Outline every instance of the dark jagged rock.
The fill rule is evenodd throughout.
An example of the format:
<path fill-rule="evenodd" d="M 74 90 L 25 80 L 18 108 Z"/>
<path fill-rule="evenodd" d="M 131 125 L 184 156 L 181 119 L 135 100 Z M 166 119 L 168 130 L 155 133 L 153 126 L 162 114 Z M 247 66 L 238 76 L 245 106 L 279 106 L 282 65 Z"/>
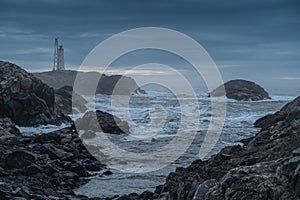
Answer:
<path fill-rule="evenodd" d="M 84 112 L 88 109 L 87 108 L 85 105 L 87 102 L 84 98 L 77 94 L 78 93 L 73 92 L 73 88 L 70 86 L 65 86 L 61 88 L 55 90 L 55 103 L 57 112 L 61 112 L 65 114 L 70 114 L 73 112 Z M 76 110 L 77 108 L 78 110 L 78 111 Z"/>
<path fill-rule="evenodd" d="M 128 133 L 129 133 L 129 127 L 127 123 L 128 122 L 123 121 L 119 118 L 108 113 L 98 110 L 95 112 L 89 111 L 80 119 L 79 119 L 75 122 L 77 130 L 84 130 L 86 133 L 82 136 L 86 138 L 86 134 L 88 134 L 88 131 L 97 132 L 101 131 L 105 133 L 117 134 Z M 91 135 L 90 132 L 89 135 Z"/>
<path fill-rule="evenodd" d="M 204 199 L 214 200 L 233 199 L 292 199 L 296 199 L 297 197 L 289 191 L 285 190 L 288 186 L 288 177 L 276 172 L 280 166 L 281 159 L 276 162 L 272 161 L 268 162 L 261 162 L 257 164 L 249 166 L 243 166 L 232 169 L 226 174 L 221 179 L 219 183 L 206 194 Z"/>
<path fill-rule="evenodd" d="M 209 96 L 215 97 L 224 96 L 226 95 L 227 98 L 242 101 L 255 101 L 267 99 L 270 99 L 269 94 L 260 86 L 253 82 L 244 80 L 232 80 L 220 86 L 214 90 L 210 92 Z M 226 94 L 223 94 L 225 90 Z"/>
<path fill-rule="evenodd" d="M 29 152 L 21 150 L 18 150 L 11 153 L 10 153 L 5 157 L 4 162 L 4 168 L 7 169 L 21 169 L 26 167 L 36 162 L 36 159 L 34 155 Z"/>
<path fill-rule="evenodd" d="M 1 142 L 5 142 L 10 139 L 21 135 L 21 134 L 17 128 L 15 127 L 15 123 L 9 118 L 0 118 L 0 140 Z"/>
<path fill-rule="evenodd" d="M 72 190 L 87 181 L 86 177 L 92 176 L 90 171 L 98 171 L 106 168 L 89 153 L 82 143 L 75 129 L 67 128 L 52 132 L 48 134 L 29 136 L 23 136 L 13 128 L 14 124 L 7 119 L 3 119 L 0 123 L 0 127 L 8 127 L 8 131 L 18 139 L 18 143 L 0 142 L 0 148 L 1 152 L 0 159 L 0 199 L 13 199 L 17 198 L 32 199 L 49 199 L 51 195 L 51 199 L 88 199 L 87 197 L 81 196 L 76 196 Z"/>
<path fill-rule="evenodd" d="M 279 111 L 273 114 L 268 115 L 261 118 L 256 121 L 254 125 L 259 128 L 265 129 L 270 127 L 272 126 L 276 126 L 273 128 L 279 128 L 285 126 L 290 125 L 292 121 L 294 121 L 298 119 L 300 119 L 300 96 L 290 103 L 286 105 Z M 296 126 L 297 126 L 297 124 L 293 124 Z"/>
<path fill-rule="evenodd" d="M 84 94 L 88 91 L 95 86 L 93 85 L 91 80 L 95 80 L 100 78 L 100 73 L 96 72 L 85 72 L 70 70 L 65 70 L 61 71 L 52 71 L 46 72 L 34 73 L 34 75 L 50 86 L 58 89 L 64 86 L 74 86 L 74 84 L 77 74 L 80 74 L 81 80 L 77 79 L 78 83 L 81 87 L 80 94 Z M 101 94 L 106 94 L 110 95 L 114 92 L 114 94 L 124 95 L 128 95 L 134 92 L 139 93 L 145 93 L 145 91 L 139 88 L 139 87 L 133 79 L 129 77 L 118 75 L 114 75 L 110 76 L 102 75 L 100 80 L 96 88 L 96 93 Z M 119 86 L 121 88 L 114 90 L 116 85 L 118 81 L 120 81 Z"/>
<path fill-rule="evenodd" d="M 41 124 L 59 124 L 63 121 L 63 117 L 57 117 L 55 111 L 54 90 L 50 87 L 45 84 L 40 80 L 14 64 L 0 61 L 0 115 L 5 116 L 10 118 L 17 124 L 23 126 L 35 126 Z"/>

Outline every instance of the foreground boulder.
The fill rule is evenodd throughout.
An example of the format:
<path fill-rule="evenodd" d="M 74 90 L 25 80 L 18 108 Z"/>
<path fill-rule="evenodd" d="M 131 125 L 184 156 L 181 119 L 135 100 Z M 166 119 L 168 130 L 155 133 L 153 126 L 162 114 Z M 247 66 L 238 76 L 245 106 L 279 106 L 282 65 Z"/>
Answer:
<path fill-rule="evenodd" d="M 11 118 L 16 124 L 23 126 L 33 126 L 41 124 L 60 124 L 64 120 L 62 116 L 56 116 L 55 109 L 54 90 L 32 75 L 14 64 L 0 61 L 0 115 L 2 116 Z"/>
<path fill-rule="evenodd" d="M 217 97 L 226 95 L 226 97 L 230 99 L 234 99 L 240 101 L 255 101 L 267 99 L 270 99 L 269 95 L 262 87 L 255 83 L 250 81 L 242 80 L 232 80 L 210 92 L 210 96 L 213 97 Z M 226 93 L 225 95 L 224 93 L 224 88 Z"/>
<path fill-rule="evenodd" d="M 77 130 L 81 130 L 88 131 L 97 132 L 101 131 L 105 133 L 118 134 L 129 133 L 129 127 L 127 123 L 128 122 L 123 121 L 119 118 L 108 113 L 98 110 L 96 112 L 90 111 L 85 114 L 81 119 L 79 119 L 75 122 Z M 87 131 L 86 134 L 88 133 Z"/>
<path fill-rule="evenodd" d="M 70 70 L 64 70 L 62 71 L 50 71 L 46 72 L 34 73 L 34 75 L 40 79 L 45 83 L 50 86 L 57 89 L 66 86 L 73 86 L 77 75 L 79 74 L 82 79 L 80 80 L 76 80 L 81 87 L 80 94 L 85 94 L 86 91 L 90 91 L 94 86 L 90 80 L 95 80 L 100 77 L 101 74 L 97 72 L 85 72 Z M 103 74 L 96 88 L 96 94 L 106 94 L 110 95 L 114 93 L 120 95 L 129 95 L 134 92 L 137 93 L 145 93 L 145 91 L 139 88 L 139 87 L 133 79 L 129 77 L 118 75 L 107 76 Z M 120 80 L 119 84 L 120 88 L 114 91 L 116 85 Z"/>

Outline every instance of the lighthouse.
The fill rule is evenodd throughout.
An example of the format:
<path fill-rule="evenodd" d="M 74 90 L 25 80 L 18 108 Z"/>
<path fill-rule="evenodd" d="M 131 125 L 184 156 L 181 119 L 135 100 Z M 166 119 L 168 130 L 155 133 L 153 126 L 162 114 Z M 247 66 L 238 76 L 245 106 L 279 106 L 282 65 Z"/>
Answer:
<path fill-rule="evenodd" d="M 58 38 L 55 38 L 54 49 L 54 58 L 53 71 L 58 71 L 65 70 L 64 59 L 64 50 L 63 45 L 59 45 L 58 47 Z"/>

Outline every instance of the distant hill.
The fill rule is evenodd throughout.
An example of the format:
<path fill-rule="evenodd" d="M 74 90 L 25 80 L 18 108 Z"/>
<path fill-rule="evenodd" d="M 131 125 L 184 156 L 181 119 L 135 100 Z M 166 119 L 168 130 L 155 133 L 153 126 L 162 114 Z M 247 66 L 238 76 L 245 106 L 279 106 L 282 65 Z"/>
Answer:
<path fill-rule="evenodd" d="M 71 70 L 64 70 L 62 71 L 50 71 L 37 73 L 33 73 L 33 75 L 40 79 L 45 83 L 50 86 L 56 89 L 60 88 L 64 86 L 73 86 L 75 80 L 78 73 L 80 73 L 80 77 L 85 77 L 80 82 L 82 93 L 84 93 L 95 85 L 90 80 L 94 80 L 101 75 L 99 72 L 86 72 Z M 145 91 L 139 88 L 134 79 L 125 76 L 119 75 L 113 75 L 109 76 L 105 75 L 102 75 L 100 80 L 97 86 L 96 93 L 99 94 L 106 94 L 111 95 L 117 83 L 118 83 L 118 90 L 114 90 L 114 94 L 123 95 L 128 95 L 133 92 L 138 93 L 145 93 Z"/>

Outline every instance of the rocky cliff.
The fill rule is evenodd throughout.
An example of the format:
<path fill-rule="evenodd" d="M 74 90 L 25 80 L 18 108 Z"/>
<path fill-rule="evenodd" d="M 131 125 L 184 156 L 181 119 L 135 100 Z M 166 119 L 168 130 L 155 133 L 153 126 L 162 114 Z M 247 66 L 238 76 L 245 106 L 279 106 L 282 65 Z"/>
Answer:
<path fill-rule="evenodd" d="M 276 129 L 283 128 L 281 127 L 289 126 L 293 121 L 298 120 L 300 119 L 300 96 L 290 103 L 286 105 L 279 111 L 273 114 L 268 115 L 256 121 L 254 125 L 259 128 L 265 129 L 269 128 L 273 126 Z"/>
<path fill-rule="evenodd" d="M 222 96 L 226 95 L 227 98 L 242 101 L 255 101 L 267 99 L 270 99 L 269 95 L 262 87 L 255 83 L 250 81 L 242 80 L 232 80 L 220 86 L 214 90 L 210 92 L 209 96 L 215 97 Z M 223 94 L 225 90 L 226 94 Z"/>
<path fill-rule="evenodd" d="M 57 115 L 55 111 L 55 98 L 53 89 L 31 74 L 22 69 L 18 66 L 14 64 L 8 62 L 4 62 L 0 61 L 0 115 L 2 116 L 11 118 L 16 124 L 23 126 L 35 126 L 41 124 L 60 124 L 63 120 L 68 120 L 65 116 L 61 115 Z"/>

